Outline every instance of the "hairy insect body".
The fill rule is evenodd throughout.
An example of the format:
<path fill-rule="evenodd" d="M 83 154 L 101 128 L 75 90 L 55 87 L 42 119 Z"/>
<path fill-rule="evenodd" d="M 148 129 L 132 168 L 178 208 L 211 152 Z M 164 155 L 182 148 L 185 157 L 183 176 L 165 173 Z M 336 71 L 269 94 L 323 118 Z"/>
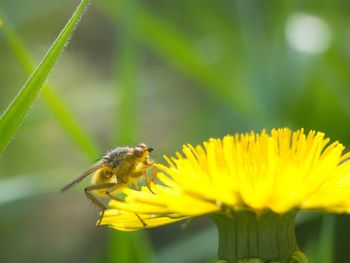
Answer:
<path fill-rule="evenodd" d="M 115 175 L 113 174 L 113 170 L 109 167 L 104 167 L 102 168 L 101 168 L 95 172 L 91 180 L 91 185 L 95 185 L 112 184 L 117 184 L 117 179 Z M 95 192 L 98 196 L 103 197 L 107 197 L 106 191 L 105 189 L 101 189 L 99 190 L 95 190 Z"/>
<path fill-rule="evenodd" d="M 85 188 L 85 194 L 90 200 L 102 210 L 101 219 L 106 208 L 95 196 L 96 195 L 103 197 L 108 197 L 115 200 L 120 200 L 115 195 L 121 192 L 128 184 L 133 183 L 136 190 L 138 188 L 137 182 L 144 176 L 146 176 L 146 181 L 148 189 L 153 193 L 151 189 L 151 179 L 146 171 L 155 164 L 149 159 L 149 153 L 154 150 L 148 147 L 144 144 L 140 144 L 135 147 L 117 147 L 108 152 L 101 160 L 84 173 L 62 189 L 62 191 L 66 191 L 73 186 L 78 183 L 88 175 L 93 174 L 91 184 Z M 154 181 L 156 174 L 155 169 L 153 169 L 152 181 Z"/>

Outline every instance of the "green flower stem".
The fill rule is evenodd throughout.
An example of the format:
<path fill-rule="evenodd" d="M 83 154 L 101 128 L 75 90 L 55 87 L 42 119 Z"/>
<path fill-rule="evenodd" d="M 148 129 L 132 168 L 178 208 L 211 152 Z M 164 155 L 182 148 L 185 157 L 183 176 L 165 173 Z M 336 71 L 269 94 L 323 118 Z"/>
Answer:
<path fill-rule="evenodd" d="M 279 214 L 269 211 L 264 212 L 258 215 L 254 211 L 237 211 L 230 213 L 211 215 L 218 228 L 219 236 L 218 262 L 236 263 L 251 262 L 262 263 L 267 262 L 294 263 L 307 263 L 306 257 L 299 249 L 295 238 L 294 225 L 296 211 L 289 212 L 284 214 Z"/>

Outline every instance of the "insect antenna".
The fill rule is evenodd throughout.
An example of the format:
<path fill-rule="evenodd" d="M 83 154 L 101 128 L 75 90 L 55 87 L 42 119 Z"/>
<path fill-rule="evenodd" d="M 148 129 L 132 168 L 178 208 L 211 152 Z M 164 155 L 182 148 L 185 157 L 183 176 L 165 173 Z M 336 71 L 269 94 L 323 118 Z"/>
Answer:
<path fill-rule="evenodd" d="M 68 184 L 59 191 L 64 192 L 66 191 L 77 184 L 86 177 L 94 172 L 99 169 L 105 166 L 105 163 L 101 162 L 96 164 L 86 171 L 81 175 Z"/>

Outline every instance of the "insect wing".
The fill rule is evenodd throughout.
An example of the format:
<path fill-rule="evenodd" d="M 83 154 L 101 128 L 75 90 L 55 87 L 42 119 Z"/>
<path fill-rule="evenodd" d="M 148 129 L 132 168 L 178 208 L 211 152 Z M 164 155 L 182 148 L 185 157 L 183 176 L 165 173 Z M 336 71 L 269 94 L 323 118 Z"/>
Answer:
<path fill-rule="evenodd" d="M 77 184 L 86 177 L 94 172 L 99 169 L 105 166 L 105 164 L 103 163 L 97 163 L 97 164 L 93 166 L 71 182 L 61 189 L 61 192 L 65 192 L 66 191 L 72 187 Z"/>

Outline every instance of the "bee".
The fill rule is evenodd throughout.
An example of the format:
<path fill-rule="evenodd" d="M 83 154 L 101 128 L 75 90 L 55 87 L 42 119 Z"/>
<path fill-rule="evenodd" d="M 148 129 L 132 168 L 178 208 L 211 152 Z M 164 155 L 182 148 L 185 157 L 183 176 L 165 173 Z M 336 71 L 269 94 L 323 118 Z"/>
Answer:
<path fill-rule="evenodd" d="M 114 148 L 108 152 L 93 166 L 60 190 L 64 192 L 77 184 L 89 175 L 93 174 L 91 184 L 84 189 L 86 197 L 91 200 L 91 202 L 101 209 L 101 216 L 98 225 L 99 226 L 103 217 L 106 207 L 97 198 L 93 193 L 101 197 L 108 197 L 114 200 L 121 200 L 114 195 L 120 192 L 131 183 L 132 183 L 137 191 L 139 188 L 137 183 L 144 175 L 146 178 L 146 184 L 149 190 L 154 193 L 151 188 L 151 182 L 154 182 L 156 178 L 156 170 L 153 161 L 150 160 L 149 153 L 153 151 L 153 148 L 148 147 L 143 142 L 134 147 L 118 147 Z M 148 169 L 153 167 L 152 177 L 147 173 Z M 145 227 L 146 225 L 140 217 L 135 213 Z"/>

